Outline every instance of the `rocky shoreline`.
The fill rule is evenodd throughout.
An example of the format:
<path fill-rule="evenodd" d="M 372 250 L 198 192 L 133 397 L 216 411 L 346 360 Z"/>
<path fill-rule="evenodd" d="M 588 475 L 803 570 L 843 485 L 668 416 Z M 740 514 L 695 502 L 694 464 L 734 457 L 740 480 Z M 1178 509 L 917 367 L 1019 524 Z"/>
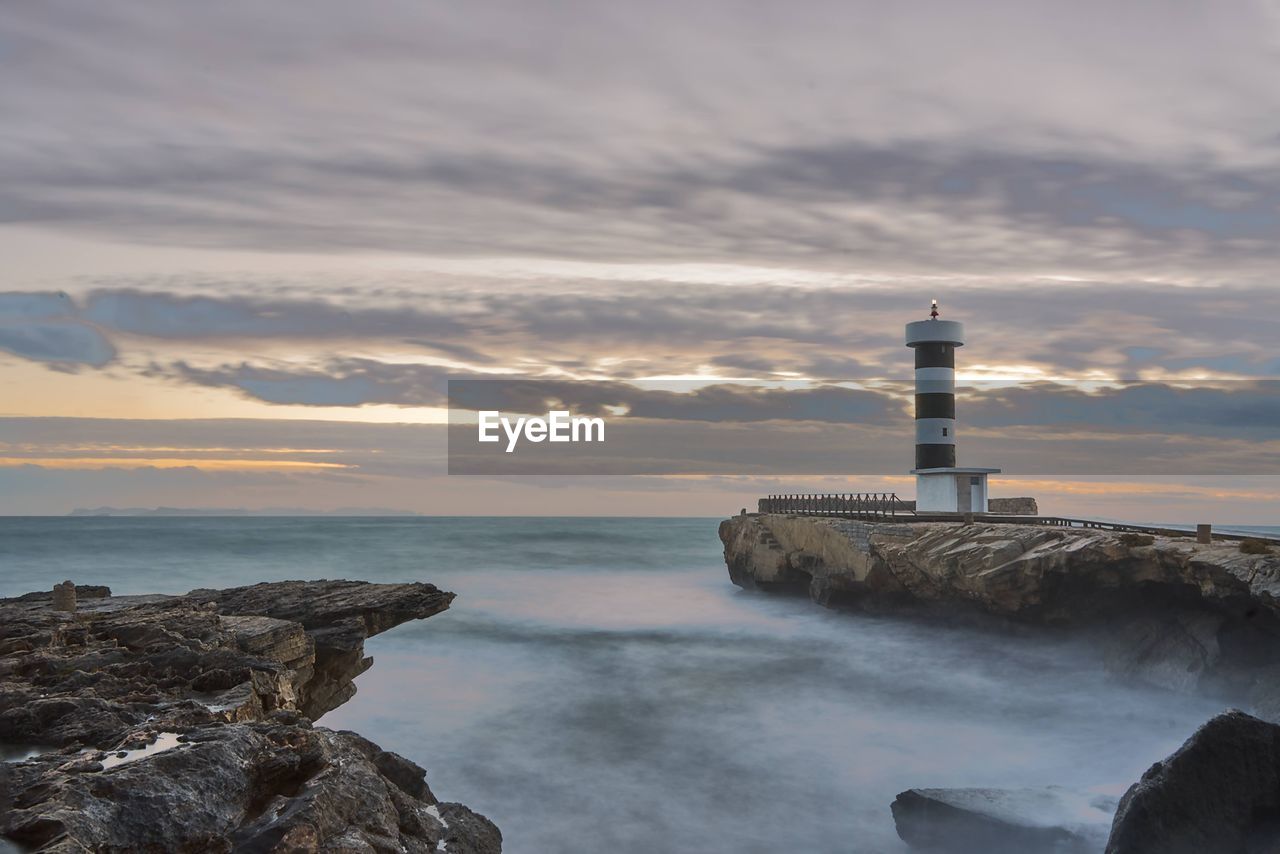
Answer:
<path fill-rule="evenodd" d="M 869 521 L 746 512 L 721 523 L 719 531 L 730 579 L 740 587 L 777 592 L 802 592 L 821 605 L 854 610 L 976 620 L 991 628 L 1038 626 L 1043 631 L 1082 632 L 1099 641 L 1099 664 L 1118 678 L 1183 693 L 1196 693 L 1246 707 L 1255 716 L 1231 709 L 1207 722 L 1174 755 L 1153 767 L 1120 798 L 1058 789 L 910 789 L 891 805 L 900 837 L 915 850 L 961 854 L 1064 852 L 1123 854 L 1245 854 L 1280 850 L 1280 654 L 1280 553 L 1248 553 L 1235 542 L 1204 544 L 1174 536 L 1138 536 L 1096 529 L 1068 529 L 1019 524 Z"/>
<path fill-rule="evenodd" d="M 1265 718 L 1280 717 L 1276 663 L 1280 661 L 1280 554 L 1246 554 L 1235 542 L 1196 543 L 1193 538 L 1136 536 L 1097 529 L 1059 528 L 1020 524 L 871 522 L 815 517 L 747 513 L 722 522 L 719 531 L 731 580 L 739 586 L 770 591 L 803 591 L 819 604 L 840 608 L 951 617 L 980 614 L 989 622 L 1089 631 L 1101 641 L 1103 666 L 1119 677 L 1179 692 L 1218 696 L 1249 707 Z"/>
<path fill-rule="evenodd" d="M 0 763 L 0 841 L 41 852 L 445 852 L 449 854 L 497 854 L 502 837 L 493 823 L 462 805 L 437 801 L 420 766 L 354 733 L 313 726 L 312 721 L 354 695 L 354 679 L 373 663 L 364 653 L 364 639 L 410 620 L 423 619 L 447 609 L 454 595 L 427 584 L 376 584 L 348 581 L 290 581 L 221 590 L 196 590 L 184 596 L 111 596 L 105 588 L 80 588 L 76 611 L 56 610 L 52 593 L 0 600 L 0 744 L 15 758 Z"/>

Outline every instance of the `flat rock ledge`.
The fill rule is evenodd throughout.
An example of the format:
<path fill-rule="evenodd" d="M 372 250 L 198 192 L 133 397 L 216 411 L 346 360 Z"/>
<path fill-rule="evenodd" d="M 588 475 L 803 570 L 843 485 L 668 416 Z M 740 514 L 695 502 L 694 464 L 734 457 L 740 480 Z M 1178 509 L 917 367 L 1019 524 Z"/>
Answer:
<path fill-rule="evenodd" d="M 1051 786 L 1037 789 L 911 789 L 899 794 L 891 806 L 898 834 L 914 851 L 953 854 L 1100 854 L 1104 848 L 1116 806 L 1115 797 Z"/>
<path fill-rule="evenodd" d="M 454 596 L 429 584 L 377 584 L 349 581 L 290 581 L 172 596 L 111 597 L 105 588 L 82 588 L 77 612 L 54 611 L 50 593 L 0 600 L 0 752 L 0 833 L 0 846 L 61 854 L 92 852 L 443 852 L 447 854 L 498 854 L 502 837 L 491 821 L 459 804 L 439 802 L 427 785 L 424 768 L 351 732 L 314 727 L 310 722 L 355 694 L 354 679 L 373 663 L 364 653 L 364 639 L 410 620 L 426 618 L 447 609 Z"/>
<path fill-rule="evenodd" d="M 743 514 L 721 522 L 719 531 L 731 581 L 748 589 L 804 591 L 819 604 L 867 610 L 936 614 L 983 613 L 1006 622 L 1095 629 L 1104 643 L 1104 666 L 1116 676 L 1177 691 L 1227 697 L 1272 720 L 1280 714 L 1280 554 L 1244 555 L 1235 543 L 1197 544 L 1192 538 L 1156 537 L 1149 542 L 1109 531 L 1016 524 L 875 522 L 772 514 Z"/>

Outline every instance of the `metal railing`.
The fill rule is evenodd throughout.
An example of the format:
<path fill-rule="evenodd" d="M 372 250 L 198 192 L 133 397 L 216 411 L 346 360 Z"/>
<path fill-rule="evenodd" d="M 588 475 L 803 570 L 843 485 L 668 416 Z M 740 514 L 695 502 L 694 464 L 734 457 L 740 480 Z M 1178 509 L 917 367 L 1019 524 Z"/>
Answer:
<path fill-rule="evenodd" d="M 817 494 L 790 494 L 770 495 L 759 500 L 759 512 L 767 513 L 864 518 L 882 518 L 915 517 L 912 504 L 901 499 L 894 492 L 870 492 L 865 493 Z"/>

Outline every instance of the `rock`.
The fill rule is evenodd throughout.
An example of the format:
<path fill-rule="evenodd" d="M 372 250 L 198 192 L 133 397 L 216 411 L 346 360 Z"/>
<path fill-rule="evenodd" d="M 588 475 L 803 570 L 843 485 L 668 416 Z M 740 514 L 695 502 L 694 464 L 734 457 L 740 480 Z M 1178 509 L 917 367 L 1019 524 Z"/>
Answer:
<path fill-rule="evenodd" d="M 1156 536 L 1151 544 L 1129 544 L 1117 532 L 1004 523 L 920 523 L 756 514 L 722 521 L 719 531 L 731 580 L 742 587 L 801 590 L 821 604 L 877 611 L 980 612 L 1006 620 L 1101 630 L 1106 639 L 1108 669 L 1119 676 L 1178 691 L 1214 693 L 1244 700 L 1251 692 L 1264 699 L 1268 689 L 1261 676 L 1280 655 L 1280 555 L 1245 555 L 1230 543 L 1202 545 L 1185 538 Z"/>
<path fill-rule="evenodd" d="M 942 600 L 970 603 L 991 613 L 1055 622 L 1127 607 L 1132 599 L 1163 595 L 1190 603 L 1212 603 L 1237 618 L 1273 617 L 1280 613 L 1280 555 L 1249 556 L 1228 544 L 1200 545 L 1183 538 L 1157 538 L 1152 546 L 1125 546 L 1118 533 L 1097 529 L 1070 529 L 1022 524 L 870 522 L 834 518 L 756 515 L 725 520 L 719 528 L 732 578 L 748 583 L 809 582 L 820 577 L 860 596 L 905 595 L 917 601 Z"/>
<path fill-rule="evenodd" d="M 62 583 L 54 585 L 51 596 L 52 608 L 58 611 L 75 612 L 77 605 L 76 587 L 72 581 L 68 580 Z"/>
<path fill-rule="evenodd" d="M 500 854 L 502 838 L 498 828 L 486 818 L 470 810 L 461 804 L 451 803 L 444 803 L 439 805 L 438 813 L 447 824 L 448 829 L 445 850 L 448 854 Z"/>
<path fill-rule="evenodd" d="M 1054 787 L 1034 789 L 912 789 L 899 794 L 891 806 L 899 836 L 915 850 L 943 854 L 1094 854 L 1104 847 L 1115 803 L 1111 798 Z"/>
<path fill-rule="evenodd" d="M 44 752 L 23 761 L 0 763 L 0 836 L 42 851 L 408 851 L 500 852 L 501 836 L 489 821 L 458 804 L 445 819 L 419 765 L 356 734 L 313 727 L 311 720 L 355 693 L 354 678 L 372 663 L 362 652 L 365 638 L 408 620 L 424 618 L 446 609 L 454 596 L 427 584 L 375 585 L 359 581 L 282 582 L 174 597 L 89 597 L 74 614 L 54 610 L 48 594 L 0 601 L 0 743 L 44 745 Z"/>
<path fill-rule="evenodd" d="M 1248 698 L 1250 710 L 1254 716 L 1272 723 L 1280 723 L 1280 665 L 1271 665 L 1260 672 L 1251 692 Z"/>
<path fill-rule="evenodd" d="M 1122 796 L 1106 848 L 1106 854 L 1258 854 L 1280 850 L 1280 727 L 1234 710 L 1213 717 L 1169 757 L 1153 766 Z"/>
<path fill-rule="evenodd" d="M 1002 515 L 1020 515 L 1039 516 L 1038 505 L 1034 497 L 1014 497 L 1012 498 L 988 498 L 988 513 Z"/>
<path fill-rule="evenodd" d="M 1198 611 L 1171 607 L 1163 614 L 1136 614 L 1130 619 L 1114 623 L 1108 635 L 1104 660 L 1108 670 L 1118 676 L 1184 693 L 1193 693 L 1199 686 L 1203 676 L 1216 668 L 1222 658 L 1218 635 L 1227 620 L 1225 615 L 1211 611 Z"/>
<path fill-rule="evenodd" d="M 109 587 L 100 585 L 73 585 L 78 599 L 110 597 L 111 592 Z M 29 602 L 51 600 L 53 596 L 52 591 L 37 591 L 25 594 L 10 601 Z"/>
<path fill-rule="evenodd" d="M 497 828 L 460 805 L 450 820 L 442 820 L 434 797 L 414 797 L 385 776 L 369 757 L 366 742 L 355 734 L 269 722 L 199 726 L 186 731 L 177 745 L 146 758 L 90 773 L 70 774 L 58 767 L 60 759 L 49 755 L 15 766 L 9 785 L 24 805 L 7 822 L 6 831 L 13 840 L 52 851 L 81 850 L 75 845 L 92 843 L 94 850 L 229 851 L 330 850 L 339 839 L 352 850 L 434 852 L 441 841 L 456 836 L 459 850 L 501 851 L 490 843 Z"/>
<path fill-rule="evenodd" d="M 190 600 L 214 605 L 220 614 L 251 618 L 256 622 L 239 624 L 241 643 L 275 643 L 269 635 L 278 630 L 270 620 L 294 623 L 304 628 L 314 648 L 313 669 L 305 683 L 298 688 L 296 703 L 312 719 L 346 702 L 355 692 L 354 679 L 373 663 L 363 655 L 364 639 L 411 619 L 422 619 L 446 609 L 454 596 L 429 585 L 380 585 L 349 581 L 304 582 L 288 581 L 222 590 L 197 590 L 187 595 Z M 279 651 L 276 656 L 287 656 L 289 652 Z"/>

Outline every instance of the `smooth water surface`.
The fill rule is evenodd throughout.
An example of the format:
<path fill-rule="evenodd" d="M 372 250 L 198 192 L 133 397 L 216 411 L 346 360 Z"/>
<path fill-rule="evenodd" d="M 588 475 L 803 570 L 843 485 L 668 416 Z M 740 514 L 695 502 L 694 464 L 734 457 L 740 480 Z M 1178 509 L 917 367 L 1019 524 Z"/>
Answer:
<path fill-rule="evenodd" d="M 1042 636 L 1015 636 L 825 611 L 807 601 L 739 591 L 727 581 L 714 519 L 352 518 L 0 518 L 0 596 L 47 588 L 59 580 L 108 584 L 118 593 L 173 592 L 291 578 L 358 578 L 376 581 L 429 581 L 459 594 L 450 611 L 369 641 L 377 665 L 360 678 L 357 698 L 322 719 L 325 726 L 354 729 L 426 766 L 433 791 L 489 815 L 503 829 L 507 852 L 611 852 L 902 852 L 888 808 L 897 792 L 910 787 L 1062 785 L 1120 792 L 1219 708 L 1211 702 L 1121 687 L 1107 680 L 1087 648 Z"/>

